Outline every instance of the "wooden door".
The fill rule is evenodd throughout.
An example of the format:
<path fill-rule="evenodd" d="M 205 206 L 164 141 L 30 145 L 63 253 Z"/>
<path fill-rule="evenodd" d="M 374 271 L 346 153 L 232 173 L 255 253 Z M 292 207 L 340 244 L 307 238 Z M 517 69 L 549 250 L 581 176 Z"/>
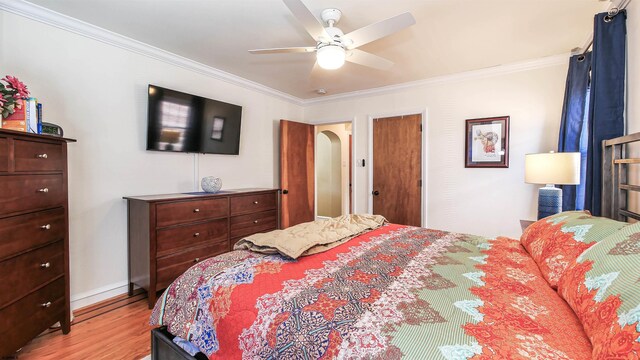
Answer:
<path fill-rule="evenodd" d="M 307 124 L 284 120 L 280 120 L 280 186 L 282 190 L 281 211 L 281 228 L 286 228 L 297 224 L 314 220 L 314 126 Z"/>
<path fill-rule="evenodd" d="M 422 119 L 421 114 L 373 119 L 373 213 L 383 215 L 392 223 L 421 226 L 421 195 L 422 131 L 421 127 Z"/>

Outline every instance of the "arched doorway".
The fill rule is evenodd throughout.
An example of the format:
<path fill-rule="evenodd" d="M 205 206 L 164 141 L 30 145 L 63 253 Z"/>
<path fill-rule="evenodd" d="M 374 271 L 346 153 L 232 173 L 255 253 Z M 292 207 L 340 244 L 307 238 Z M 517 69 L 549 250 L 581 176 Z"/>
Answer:
<path fill-rule="evenodd" d="M 342 145 L 340 137 L 330 130 L 326 130 L 318 132 L 316 141 L 316 163 L 317 199 L 317 216 L 322 217 L 336 217 L 342 215 L 343 192 L 342 185 Z"/>

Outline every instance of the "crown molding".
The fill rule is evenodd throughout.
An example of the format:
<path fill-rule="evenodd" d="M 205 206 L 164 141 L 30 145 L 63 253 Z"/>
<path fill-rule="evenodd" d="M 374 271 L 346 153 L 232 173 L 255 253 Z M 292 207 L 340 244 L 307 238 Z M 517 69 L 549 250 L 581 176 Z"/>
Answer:
<path fill-rule="evenodd" d="M 316 98 L 303 100 L 303 105 L 306 106 L 333 102 L 342 100 L 360 98 L 391 93 L 418 87 L 425 87 L 445 83 L 451 83 L 483 78 L 538 69 L 555 66 L 568 64 L 570 53 L 546 57 L 538 59 L 513 63 L 448 75 L 440 76 L 376 88 L 361 90 Z"/>
<path fill-rule="evenodd" d="M 99 27 L 80 20 L 23 0 L 0 0 L 0 9 L 9 12 L 95 40 L 114 46 L 176 66 L 238 86 L 272 96 L 291 103 L 301 106 L 305 103 L 302 99 L 241 77 L 161 49 Z"/>

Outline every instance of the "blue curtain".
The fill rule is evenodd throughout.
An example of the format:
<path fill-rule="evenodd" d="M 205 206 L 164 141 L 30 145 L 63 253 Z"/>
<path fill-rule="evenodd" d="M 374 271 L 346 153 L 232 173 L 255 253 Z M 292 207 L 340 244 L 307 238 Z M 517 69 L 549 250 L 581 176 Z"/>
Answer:
<path fill-rule="evenodd" d="M 573 210 L 580 210 L 584 208 L 585 183 L 588 133 L 588 111 L 590 88 L 591 52 L 581 55 L 575 55 L 570 58 L 569 68 L 566 83 L 565 93 L 558 145 L 558 152 L 581 152 L 581 180 L 579 185 L 568 185 L 562 186 L 563 193 L 562 206 L 562 211 Z"/>
<path fill-rule="evenodd" d="M 603 140 L 624 135 L 624 108 L 626 41 L 626 11 L 622 10 L 614 16 L 610 16 L 606 13 L 596 14 L 595 19 L 592 61 L 591 92 L 589 110 L 588 154 L 587 158 L 586 181 L 585 208 L 598 217 L 601 213 L 601 170 L 602 150 L 601 145 Z"/>

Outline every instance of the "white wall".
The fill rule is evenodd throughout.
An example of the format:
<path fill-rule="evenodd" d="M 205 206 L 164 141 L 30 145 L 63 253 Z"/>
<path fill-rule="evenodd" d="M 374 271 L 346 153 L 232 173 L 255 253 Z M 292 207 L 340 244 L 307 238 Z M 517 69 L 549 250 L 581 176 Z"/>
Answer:
<path fill-rule="evenodd" d="M 112 289 L 121 292 L 127 281 L 127 229 L 126 204 L 122 196 L 195 191 L 194 182 L 204 175 L 215 175 L 223 178 L 223 188 L 260 187 L 277 187 L 277 126 L 279 118 L 302 119 L 302 108 L 279 99 L 233 85 L 181 68 L 15 15 L 0 11 L 0 67 L 4 73 L 15 75 L 25 82 L 34 96 L 44 104 L 44 120 L 62 125 L 66 135 L 79 141 L 69 145 L 70 242 L 72 300 L 76 300 Z M 146 151 L 146 125 L 147 87 L 149 83 L 244 106 L 240 156 L 177 154 Z M 99 299 L 95 297 L 73 302 L 75 307 Z"/>
<path fill-rule="evenodd" d="M 340 204 L 338 206 L 339 210 L 337 216 L 350 213 L 349 208 L 349 147 L 349 136 L 351 135 L 351 131 L 346 129 L 351 123 L 339 123 L 337 124 L 325 124 L 316 126 L 316 134 L 326 130 L 330 131 L 338 137 L 340 141 L 340 150 L 341 158 L 339 163 L 341 176 L 340 183 L 339 195 L 337 199 Z"/>
<path fill-rule="evenodd" d="M 396 91 L 391 93 L 331 102 L 329 106 L 325 103 L 305 107 L 305 120 L 356 117 L 357 135 L 354 159 L 368 158 L 367 116 L 390 115 L 427 110 L 427 204 L 425 224 L 429 227 L 491 236 L 504 235 L 516 237 L 520 235 L 519 219 L 536 219 L 537 186 L 524 183 L 524 154 L 529 153 L 556 150 L 557 139 L 567 67 L 566 63 L 537 69 L 483 76 L 456 77 L 443 81 Z M 496 116 L 510 115 L 510 167 L 506 169 L 464 169 L 465 119 Z M 368 190 L 368 166 L 355 168 L 359 196 L 355 202 L 355 212 L 367 212 Z"/>

